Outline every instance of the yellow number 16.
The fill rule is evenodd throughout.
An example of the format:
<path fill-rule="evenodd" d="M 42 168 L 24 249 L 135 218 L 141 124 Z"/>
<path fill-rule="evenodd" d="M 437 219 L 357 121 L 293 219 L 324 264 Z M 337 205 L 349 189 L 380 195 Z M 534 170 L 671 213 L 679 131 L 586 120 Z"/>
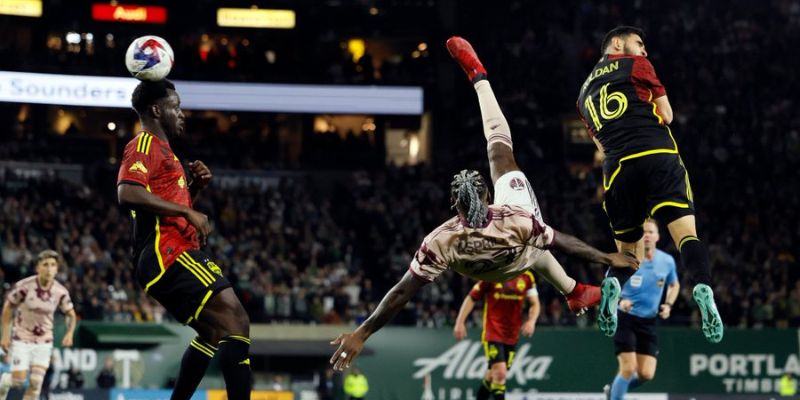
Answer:
<path fill-rule="evenodd" d="M 605 122 L 621 117 L 626 111 L 628 104 L 625 94 L 619 91 L 608 94 L 607 90 L 610 83 L 601 86 L 599 103 L 600 109 L 600 116 L 597 112 L 591 96 L 587 97 L 584 104 L 589 113 L 596 130 L 600 131 L 603 126 L 601 119 Z M 611 106 L 614 101 L 617 104 L 612 111 Z"/>

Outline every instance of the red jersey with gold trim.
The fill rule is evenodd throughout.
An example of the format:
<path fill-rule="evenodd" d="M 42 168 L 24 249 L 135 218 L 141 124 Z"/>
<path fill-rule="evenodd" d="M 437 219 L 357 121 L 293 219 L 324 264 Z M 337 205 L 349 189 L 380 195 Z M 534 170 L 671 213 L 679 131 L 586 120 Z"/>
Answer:
<path fill-rule="evenodd" d="M 150 192 L 164 200 L 192 208 L 191 197 L 183 167 L 171 149 L 168 142 L 146 132 L 142 132 L 126 145 L 118 176 L 118 185 L 123 183 L 143 186 Z M 196 230 L 185 218 L 174 216 L 159 216 L 145 210 L 132 209 L 131 214 L 133 221 L 133 255 L 136 259 L 148 245 L 154 245 L 157 252 L 157 257 L 164 268 L 168 268 L 180 254 L 187 250 L 200 248 Z"/>
<path fill-rule="evenodd" d="M 534 276 L 529 270 L 518 276 L 502 283 L 495 283 L 479 280 L 468 294 L 474 301 L 484 300 L 483 329 L 482 342 L 497 342 L 514 346 L 518 341 L 522 323 L 522 313 L 525 300 L 530 296 L 536 295 L 536 285 Z"/>

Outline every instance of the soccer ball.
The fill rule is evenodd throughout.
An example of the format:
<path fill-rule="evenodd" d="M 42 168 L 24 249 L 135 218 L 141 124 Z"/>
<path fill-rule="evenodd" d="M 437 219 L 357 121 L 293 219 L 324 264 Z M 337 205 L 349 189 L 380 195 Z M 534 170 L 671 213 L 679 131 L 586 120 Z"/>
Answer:
<path fill-rule="evenodd" d="M 148 35 L 140 37 L 134 40 L 127 49 L 125 61 L 128 71 L 135 77 L 140 80 L 157 81 L 163 80 L 170 72 L 174 62 L 174 54 L 172 49 L 168 42 L 162 38 L 157 36 Z"/>

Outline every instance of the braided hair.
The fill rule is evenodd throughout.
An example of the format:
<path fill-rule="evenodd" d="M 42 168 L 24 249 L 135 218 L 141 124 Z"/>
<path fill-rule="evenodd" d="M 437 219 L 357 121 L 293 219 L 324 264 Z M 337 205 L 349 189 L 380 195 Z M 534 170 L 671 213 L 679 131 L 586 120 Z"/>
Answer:
<path fill-rule="evenodd" d="M 455 175 L 451 184 L 451 195 L 452 207 L 457 209 L 466 220 L 469 227 L 480 227 L 486 224 L 488 216 L 488 206 L 484 202 L 488 189 L 482 177 L 478 171 L 465 169 Z"/>

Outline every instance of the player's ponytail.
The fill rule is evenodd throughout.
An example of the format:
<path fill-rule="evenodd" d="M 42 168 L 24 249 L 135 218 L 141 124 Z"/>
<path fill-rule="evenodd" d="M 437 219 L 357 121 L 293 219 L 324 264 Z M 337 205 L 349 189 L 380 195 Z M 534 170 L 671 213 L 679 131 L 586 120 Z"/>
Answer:
<path fill-rule="evenodd" d="M 471 170 L 463 170 L 458 174 L 454 175 L 454 179 L 451 183 L 451 198 L 453 205 L 465 219 L 469 227 L 480 227 L 486 224 L 488 217 L 488 207 L 483 200 L 487 193 L 487 188 L 481 176 L 477 171 Z"/>

